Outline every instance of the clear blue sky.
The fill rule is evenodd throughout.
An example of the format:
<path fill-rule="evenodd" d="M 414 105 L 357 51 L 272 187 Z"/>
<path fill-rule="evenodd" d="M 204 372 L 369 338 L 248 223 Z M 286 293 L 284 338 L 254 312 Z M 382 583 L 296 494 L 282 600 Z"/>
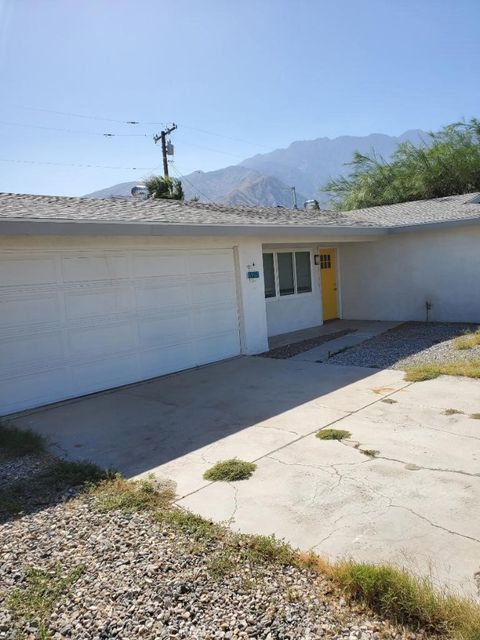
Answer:
<path fill-rule="evenodd" d="M 150 135 L 162 127 L 155 124 L 133 125 L 50 113 L 39 109 L 62 111 L 123 121 L 177 122 L 175 163 L 178 171 L 209 170 L 233 164 L 250 155 L 287 145 L 294 140 L 346 134 L 363 135 L 373 132 L 399 134 L 410 128 L 434 129 L 463 117 L 480 116 L 480 0 L 168 0 L 0 0 L 0 77 L 3 97 L 0 103 L 0 191 L 79 195 L 123 181 L 139 179 L 151 170 L 133 171 L 129 167 L 160 167 L 160 148 L 154 145 Z M 122 167 L 117 169 L 72 167 L 43 164 L 10 163 L 4 160 L 101 165 Z M 104 138 L 102 132 L 149 134 L 145 136 Z M 17 123 L 82 132 L 55 131 L 4 123 Z"/>

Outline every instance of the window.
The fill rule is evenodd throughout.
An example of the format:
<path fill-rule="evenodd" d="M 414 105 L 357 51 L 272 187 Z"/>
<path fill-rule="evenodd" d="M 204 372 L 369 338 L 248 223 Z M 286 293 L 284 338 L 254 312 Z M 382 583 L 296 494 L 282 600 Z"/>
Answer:
<path fill-rule="evenodd" d="M 293 253 L 277 253 L 279 290 L 280 296 L 291 295 L 295 293 L 295 287 L 293 271 Z"/>
<path fill-rule="evenodd" d="M 273 253 L 264 253 L 263 256 L 264 283 L 265 287 L 265 298 L 270 298 L 276 296 L 275 276 L 274 265 L 274 257 Z"/>
<path fill-rule="evenodd" d="M 310 256 L 310 252 L 296 252 L 295 255 L 297 293 L 301 293 L 310 292 L 312 289 L 311 277 Z"/>
<path fill-rule="evenodd" d="M 320 254 L 320 268 L 323 269 L 330 269 L 331 267 L 331 255 L 329 254 Z"/>
<path fill-rule="evenodd" d="M 278 296 L 285 296 L 310 292 L 312 291 L 311 269 L 311 256 L 309 251 L 292 251 L 288 252 L 267 253 L 263 254 L 264 279 L 265 287 L 265 298 L 273 298 Z"/>

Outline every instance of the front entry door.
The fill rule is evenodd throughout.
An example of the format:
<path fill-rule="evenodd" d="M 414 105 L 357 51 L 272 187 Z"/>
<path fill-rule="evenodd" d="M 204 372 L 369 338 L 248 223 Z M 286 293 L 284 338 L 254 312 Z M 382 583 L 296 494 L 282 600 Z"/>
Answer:
<path fill-rule="evenodd" d="M 319 248 L 320 260 L 320 278 L 322 297 L 323 321 L 338 318 L 337 309 L 337 283 L 336 260 L 336 249 L 330 248 Z"/>

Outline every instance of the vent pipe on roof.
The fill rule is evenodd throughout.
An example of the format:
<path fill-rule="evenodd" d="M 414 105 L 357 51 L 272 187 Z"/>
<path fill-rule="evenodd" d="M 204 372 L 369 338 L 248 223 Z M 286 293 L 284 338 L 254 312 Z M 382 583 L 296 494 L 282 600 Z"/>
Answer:
<path fill-rule="evenodd" d="M 132 187 L 131 192 L 132 197 L 137 200 L 145 200 L 149 198 L 149 193 L 148 189 L 145 185 L 141 184 Z"/>

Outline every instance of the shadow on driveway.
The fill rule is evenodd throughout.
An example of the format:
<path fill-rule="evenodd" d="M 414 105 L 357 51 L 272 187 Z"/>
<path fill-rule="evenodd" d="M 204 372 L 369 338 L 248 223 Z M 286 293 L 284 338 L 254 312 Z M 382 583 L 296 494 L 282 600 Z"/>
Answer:
<path fill-rule="evenodd" d="M 68 459 L 87 459 L 105 467 L 113 467 L 127 476 L 133 476 L 150 471 L 237 434 L 245 433 L 244 441 L 233 440 L 234 454 L 248 459 L 283 445 L 379 398 L 378 393 L 368 389 L 368 377 L 394 372 L 375 372 L 367 368 L 323 365 L 307 362 L 251 357 L 243 357 L 232 360 L 47 407 L 17 416 L 14 422 L 20 427 L 30 427 L 46 436 L 54 453 Z M 256 437 L 247 429 L 257 425 Z M 366 381 L 357 388 L 359 381 Z"/>

